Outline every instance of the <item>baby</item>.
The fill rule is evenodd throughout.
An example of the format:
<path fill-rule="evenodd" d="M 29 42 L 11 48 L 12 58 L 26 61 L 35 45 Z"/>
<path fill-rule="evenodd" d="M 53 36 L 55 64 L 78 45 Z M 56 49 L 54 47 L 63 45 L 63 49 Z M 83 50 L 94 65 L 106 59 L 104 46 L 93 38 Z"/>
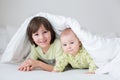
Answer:
<path fill-rule="evenodd" d="M 59 60 L 56 61 L 56 64 L 54 68 L 54 72 L 59 72 L 63 71 L 68 64 L 69 64 L 74 68 L 84 69 L 89 68 L 89 69 L 88 73 L 90 74 L 94 74 L 96 69 L 96 66 L 92 58 L 85 49 L 82 45 L 81 43 L 75 34 L 70 28 L 66 28 L 61 34 L 60 38 L 63 50 L 64 50 L 64 52 L 62 56 L 60 56 Z"/>

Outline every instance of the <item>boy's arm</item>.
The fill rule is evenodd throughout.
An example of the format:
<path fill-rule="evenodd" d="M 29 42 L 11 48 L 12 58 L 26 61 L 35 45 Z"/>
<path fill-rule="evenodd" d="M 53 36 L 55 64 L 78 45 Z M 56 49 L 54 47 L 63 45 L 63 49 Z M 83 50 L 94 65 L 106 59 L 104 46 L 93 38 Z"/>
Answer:
<path fill-rule="evenodd" d="M 53 71 L 54 66 L 48 64 L 41 61 L 36 60 L 34 65 L 32 65 L 30 69 L 36 68 L 40 68 L 46 71 L 50 71 L 49 72 Z"/>
<path fill-rule="evenodd" d="M 30 71 L 36 68 L 39 68 L 50 72 L 53 71 L 53 66 L 45 63 L 41 61 L 32 59 L 27 59 L 29 60 L 24 61 L 21 65 L 18 70 L 23 71 Z"/>

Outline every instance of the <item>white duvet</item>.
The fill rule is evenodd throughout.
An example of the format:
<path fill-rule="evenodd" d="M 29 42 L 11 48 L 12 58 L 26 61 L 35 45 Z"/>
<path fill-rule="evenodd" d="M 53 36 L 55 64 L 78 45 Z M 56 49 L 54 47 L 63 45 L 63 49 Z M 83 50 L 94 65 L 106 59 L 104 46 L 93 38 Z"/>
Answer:
<path fill-rule="evenodd" d="M 27 26 L 29 22 L 33 17 L 38 16 L 42 16 L 46 18 L 50 21 L 54 28 L 55 32 L 59 35 L 63 29 L 65 29 L 67 27 L 71 27 L 71 28 L 78 37 L 82 43 L 83 45 L 87 50 L 93 58 L 94 59 L 96 64 L 99 68 L 96 71 L 96 73 L 108 73 L 115 77 L 116 78 L 120 78 L 119 72 L 120 64 L 120 39 L 118 38 L 105 38 L 94 35 L 82 29 L 78 21 L 74 19 L 67 17 L 60 16 L 58 15 L 54 15 L 47 13 L 38 13 L 38 14 L 28 18 L 25 21 L 21 26 L 19 30 L 17 32 L 13 37 L 9 43 L 2 57 L 1 61 L 4 62 L 13 63 L 18 62 L 22 60 L 28 55 L 30 48 L 30 44 L 27 38 L 26 31 Z"/>

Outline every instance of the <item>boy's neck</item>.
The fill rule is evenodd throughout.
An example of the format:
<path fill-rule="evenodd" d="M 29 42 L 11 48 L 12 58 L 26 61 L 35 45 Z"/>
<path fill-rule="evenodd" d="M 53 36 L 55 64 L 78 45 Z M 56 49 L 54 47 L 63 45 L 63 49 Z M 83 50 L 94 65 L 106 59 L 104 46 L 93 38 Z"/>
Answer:
<path fill-rule="evenodd" d="M 48 51 L 50 47 L 49 45 L 48 47 L 42 48 L 43 53 L 46 54 Z"/>

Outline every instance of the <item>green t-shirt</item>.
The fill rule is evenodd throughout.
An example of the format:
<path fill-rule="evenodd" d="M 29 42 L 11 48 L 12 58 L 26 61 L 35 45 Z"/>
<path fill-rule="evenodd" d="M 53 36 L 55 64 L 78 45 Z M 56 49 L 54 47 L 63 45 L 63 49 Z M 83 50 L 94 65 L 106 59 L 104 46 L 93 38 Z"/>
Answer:
<path fill-rule="evenodd" d="M 61 56 L 63 52 L 60 41 L 61 40 L 57 39 L 50 45 L 50 47 L 47 52 L 47 53 L 44 54 L 42 50 L 39 46 L 35 47 L 35 45 L 32 45 L 31 47 L 31 51 L 29 55 L 29 58 L 37 60 L 35 59 L 39 59 L 49 64 L 54 64 L 55 62 L 59 57 L 60 56 Z"/>
<path fill-rule="evenodd" d="M 89 68 L 89 72 L 94 72 L 96 68 L 96 66 L 93 60 L 86 50 L 82 47 L 81 48 L 76 56 L 71 56 L 73 55 L 64 53 L 63 54 L 59 59 L 59 61 L 58 59 L 54 68 L 54 70 L 61 71 L 63 71 L 68 64 L 68 63 L 74 68 L 81 68 L 79 69 Z"/>

